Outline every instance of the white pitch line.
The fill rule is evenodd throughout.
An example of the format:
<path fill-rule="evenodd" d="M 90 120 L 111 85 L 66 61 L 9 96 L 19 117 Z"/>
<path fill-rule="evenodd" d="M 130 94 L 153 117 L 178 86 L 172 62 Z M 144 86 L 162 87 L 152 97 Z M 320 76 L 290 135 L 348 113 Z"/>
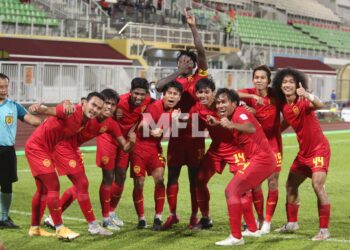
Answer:
<path fill-rule="evenodd" d="M 31 213 L 22 211 L 14 210 L 10 210 L 10 213 L 22 215 L 27 216 L 31 216 Z M 73 217 L 62 216 L 63 219 L 66 220 L 77 221 L 81 222 L 85 222 L 85 220 L 83 219 L 81 219 Z"/>

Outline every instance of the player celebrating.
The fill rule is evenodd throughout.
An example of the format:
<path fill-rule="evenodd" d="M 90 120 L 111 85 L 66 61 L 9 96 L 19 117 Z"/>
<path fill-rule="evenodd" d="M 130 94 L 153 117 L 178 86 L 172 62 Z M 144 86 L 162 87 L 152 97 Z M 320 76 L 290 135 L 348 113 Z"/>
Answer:
<path fill-rule="evenodd" d="M 168 169 L 167 196 L 170 211 L 170 215 L 164 224 L 162 229 L 168 229 L 174 224 L 178 223 L 179 220 L 176 214 L 178 188 L 178 180 L 182 165 L 187 165 L 190 185 L 191 200 L 192 212 L 189 225 L 191 227 L 197 224 L 197 218 L 198 206 L 195 194 L 195 176 L 205 149 L 204 138 L 192 138 L 192 132 L 191 125 L 188 123 L 187 128 L 180 130 L 179 136 L 170 138 L 167 151 Z M 177 59 L 178 70 L 167 77 L 157 82 L 157 91 L 162 91 L 163 86 L 169 82 L 175 80 L 181 84 L 184 91 L 182 95 L 181 100 L 178 105 L 182 113 L 188 113 L 196 101 L 195 88 L 195 84 L 199 79 L 208 77 L 208 68 L 204 48 L 197 30 L 195 18 L 191 13 L 185 10 L 186 18 L 194 39 L 194 43 L 198 56 L 198 61 L 195 53 L 188 51 L 181 51 Z M 197 67 L 196 73 L 192 74 L 193 69 Z"/>
<path fill-rule="evenodd" d="M 324 240 L 329 238 L 330 234 L 328 228 L 330 216 L 330 204 L 325 189 L 325 184 L 329 166 L 330 156 L 330 147 L 328 141 L 322 131 L 314 111 L 316 109 L 322 108 L 323 104 L 317 97 L 312 94 L 307 92 L 307 81 L 305 75 L 299 71 L 290 68 L 278 71 L 273 81 L 273 87 L 282 102 L 282 110 L 285 122 L 293 128 L 297 136 L 300 149 L 290 169 L 286 185 L 287 191 L 287 200 L 286 209 L 288 222 L 282 228 L 278 229 L 279 232 L 294 231 L 298 229 L 298 219 L 299 197 L 298 188 L 305 180 L 308 177 L 312 179 L 312 185 L 318 201 L 319 227 L 320 227 L 319 233 L 311 240 Z"/>
<path fill-rule="evenodd" d="M 253 79 L 254 88 L 251 88 L 239 90 L 239 95 L 246 104 L 255 109 L 255 116 L 261 125 L 272 149 L 275 154 L 277 166 L 273 174 L 268 179 L 268 195 L 266 205 L 266 212 L 265 221 L 263 216 L 264 206 L 264 196 L 260 185 L 253 190 L 253 200 L 255 208 L 257 212 L 262 235 L 270 232 L 271 224 L 271 220 L 277 205 L 278 197 L 278 184 L 279 172 L 281 171 L 282 159 L 282 142 L 280 124 L 280 106 L 279 99 L 276 97 L 272 88 L 268 87 L 271 81 L 271 73 L 269 69 L 266 65 L 257 66 L 253 71 Z"/>
<path fill-rule="evenodd" d="M 210 193 L 207 185 L 211 178 L 216 173 L 221 174 L 226 164 L 229 164 L 230 172 L 235 173 L 245 164 L 245 159 L 243 151 L 233 144 L 232 145 L 233 137 L 232 132 L 218 125 L 212 121 L 220 120 L 217 109 L 216 109 L 214 92 L 215 88 L 214 82 L 207 78 L 199 80 L 196 84 L 196 94 L 199 101 L 195 106 L 191 108 L 191 116 L 199 115 L 199 128 L 202 129 L 204 125 L 208 129 L 212 142 L 201 163 L 196 179 L 196 193 L 199 207 L 202 213 L 202 217 L 199 223 L 193 229 L 207 229 L 211 227 L 212 223 L 209 217 L 209 209 Z M 257 228 L 252 208 L 251 191 L 242 197 L 243 214 L 249 230 L 248 236 L 260 237 L 260 232 Z"/>
<path fill-rule="evenodd" d="M 1 212 L 0 217 L 0 228 L 18 228 L 18 227 L 9 216 L 9 213 L 12 202 L 12 183 L 18 181 L 17 172 L 17 163 L 14 145 L 16 136 L 18 119 L 30 125 L 37 126 L 41 123 L 41 119 L 28 113 L 26 109 L 21 105 L 8 98 L 9 78 L 4 74 L 0 73 L 0 129 L 1 133 L 0 142 L 0 191 L 0 208 Z"/>
<path fill-rule="evenodd" d="M 163 179 L 164 173 L 165 161 L 162 155 L 162 149 L 160 143 L 165 132 L 170 130 L 173 125 L 171 117 L 177 118 L 179 114 L 178 110 L 173 110 L 181 98 L 182 88 L 181 84 L 175 82 L 171 82 L 163 87 L 163 99 L 155 101 L 155 102 L 149 105 L 140 124 L 140 130 L 138 131 L 136 144 L 131 154 L 131 173 L 134 180 L 133 198 L 135 207 L 139 220 L 137 228 L 141 229 L 147 227 L 146 220 L 144 214 L 144 208 L 143 189 L 146 172 L 153 177 L 155 185 L 154 195 L 155 205 L 155 214 L 153 226 L 153 230 L 161 230 L 161 217 L 164 205 L 165 194 L 164 177 Z"/>
<path fill-rule="evenodd" d="M 101 112 L 104 102 L 104 96 L 96 92 L 91 92 L 83 103 L 84 104 L 75 106 L 74 112 L 69 116 L 64 113 L 64 104 L 57 105 L 56 107 L 51 108 L 41 105 L 34 105 L 32 111 L 45 114 L 54 115 L 54 117 L 50 117 L 35 130 L 27 141 L 25 147 L 25 151 L 28 162 L 37 187 L 37 190 L 32 201 L 32 223 L 29 231 L 29 235 L 33 235 L 37 234 L 41 219 L 43 215 L 46 205 L 46 199 L 48 207 L 56 228 L 56 234 L 58 238 L 72 240 L 80 235 L 72 231 L 63 225 L 61 214 L 62 213 L 59 198 L 59 194 L 60 186 L 53 162 L 53 152 L 56 145 L 59 141 L 77 134 L 86 124 L 89 120 L 94 118 Z"/>
<path fill-rule="evenodd" d="M 124 151 L 130 151 L 135 143 L 136 137 L 135 133 L 133 132 L 129 134 L 129 142 L 126 141 L 122 134 L 118 123 L 111 117 L 115 114 L 116 104 L 118 101 L 118 95 L 113 89 L 106 89 L 100 92 L 106 99 L 102 112 L 98 117 L 89 121 L 85 127 L 76 135 L 66 140 L 61 141 L 56 145 L 54 155 L 55 164 L 58 171 L 59 175 L 67 175 L 74 185 L 72 187 L 66 190 L 62 196 L 61 201 L 62 212 L 64 212 L 76 198 L 89 225 L 88 231 L 92 234 L 111 235 L 111 232 L 100 227 L 96 221 L 91 205 L 88 190 L 88 180 L 85 173 L 80 151 L 78 147 L 82 144 L 88 141 L 102 133 L 110 133 Z M 44 223 L 50 227 L 53 227 L 52 217 L 48 217 Z M 115 226 L 106 228 L 116 231 L 120 229 L 112 223 L 111 224 Z"/>
<path fill-rule="evenodd" d="M 120 226 L 124 225 L 123 221 L 115 214 L 115 210 L 118 204 L 122 194 L 126 177 L 126 172 L 129 165 L 129 154 L 124 152 L 116 143 L 114 138 L 109 133 L 105 133 L 97 137 L 96 165 L 102 169 L 103 178 L 101 183 L 99 192 L 103 219 L 103 226 L 116 229 Z M 151 101 L 151 100 L 148 94 L 149 84 L 147 80 L 143 78 L 136 77 L 131 82 L 131 92 L 121 95 L 119 102 L 117 105 L 117 118 L 124 138 L 129 137 L 129 132 L 142 118 L 142 114 Z"/>
<path fill-rule="evenodd" d="M 224 88 L 218 90 L 215 97 L 216 101 L 216 107 L 221 117 L 219 124 L 232 132 L 234 138 L 232 142 L 242 149 L 246 158 L 246 162 L 243 167 L 239 170 L 227 186 L 225 192 L 230 222 L 231 234 L 227 239 L 217 242 L 216 245 L 224 246 L 233 245 L 240 245 L 244 244 L 241 231 L 242 203 L 242 198 L 244 194 L 254 188 L 272 174 L 276 166 L 275 158 L 264 133 L 260 125 L 253 115 L 248 112 L 244 107 L 239 107 L 239 96 L 235 91 Z"/>

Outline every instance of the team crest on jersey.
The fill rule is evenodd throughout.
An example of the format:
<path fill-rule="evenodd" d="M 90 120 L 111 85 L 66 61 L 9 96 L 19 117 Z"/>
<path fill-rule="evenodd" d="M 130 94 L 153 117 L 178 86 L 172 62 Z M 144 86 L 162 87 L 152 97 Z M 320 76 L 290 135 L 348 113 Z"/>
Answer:
<path fill-rule="evenodd" d="M 188 81 L 188 82 L 192 82 L 194 79 L 192 75 L 191 75 L 187 77 Z"/>
<path fill-rule="evenodd" d="M 99 133 L 103 133 L 107 130 L 107 126 L 104 126 L 100 128 Z"/>
<path fill-rule="evenodd" d="M 12 125 L 13 123 L 13 119 L 14 121 L 13 116 L 14 115 L 9 115 L 5 116 L 5 121 L 7 125 Z"/>
<path fill-rule="evenodd" d="M 43 163 L 44 167 L 50 167 L 51 165 L 51 160 L 49 159 L 44 159 L 42 163 Z"/>
<path fill-rule="evenodd" d="M 294 114 L 297 115 L 301 112 L 300 111 L 298 107 L 297 106 L 293 106 L 293 108 L 292 109 Z"/>
<path fill-rule="evenodd" d="M 77 164 L 78 163 L 74 160 L 70 160 L 69 163 L 68 163 L 71 168 L 75 168 Z"/>
<path fill-rule="evenodd" d="M 133 168 L 134 173 L 136 174 L 140 173 L 141 169 L 141 167 L 137 165 L 136 164 Z"/>
<path fill-rule="evenodd" d="M 103 156 L 102 159 L 101 159 L 103 164 L 108 164 L 109 162 L 109 157 L 107 156 Z"/>

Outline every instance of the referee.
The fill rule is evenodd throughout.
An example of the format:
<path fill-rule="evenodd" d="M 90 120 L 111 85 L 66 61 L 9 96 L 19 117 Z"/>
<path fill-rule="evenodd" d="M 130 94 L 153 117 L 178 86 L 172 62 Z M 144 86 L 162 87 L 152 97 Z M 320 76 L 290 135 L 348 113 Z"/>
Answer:
<path fill-rule="evenodd" d="M 37 127 L 41 123 L 41 119 L 32 115 L 21 105 L 8 98 L 9 78 L 4 74 L 0 73 L 0 150 L 0 224 L 0 228 L 18 228 L 18 226 L 13 222 L 9 216 L 9 212 L 12 201 L 12 183 L 17 181 L 17 163 L 14 145 L 15 141 L 17 126 L 17 120 L 19 119 L 24 122 Z"/>

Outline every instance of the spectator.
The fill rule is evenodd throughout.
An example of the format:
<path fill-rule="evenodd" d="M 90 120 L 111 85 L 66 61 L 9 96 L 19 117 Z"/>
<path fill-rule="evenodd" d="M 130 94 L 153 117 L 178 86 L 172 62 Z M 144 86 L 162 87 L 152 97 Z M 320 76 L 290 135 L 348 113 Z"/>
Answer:
<path fill-rule="evenodd" d="M 224 45 L 227 46 L 228 42 L 227 44 L 228 40 L 230 40 L 232 36 L 232 23 L 230 20 L 224 28 Z"/>
<path fill-rule="evenodd" d="M 230 7 L 229 9 L 229 13 L 230 21 L 233 23 L 235 19 L 235 12 L 234 8 Z"/>
<path fill-rule="evenodd" d="M 334 103 L 335 103 L 337 98 L 336 95 L 336 91 L 334 90 L 333 89 L 330 97 L 333 104 Z"/>
<path fill-rule="evenodd" d="M 109 16 L 111 16 L 111 12 L 112 10 L 109 4 L 109 3 L 104 0 L 101 0 L 99 3 L 102 9 L 107 12 Z"/>

